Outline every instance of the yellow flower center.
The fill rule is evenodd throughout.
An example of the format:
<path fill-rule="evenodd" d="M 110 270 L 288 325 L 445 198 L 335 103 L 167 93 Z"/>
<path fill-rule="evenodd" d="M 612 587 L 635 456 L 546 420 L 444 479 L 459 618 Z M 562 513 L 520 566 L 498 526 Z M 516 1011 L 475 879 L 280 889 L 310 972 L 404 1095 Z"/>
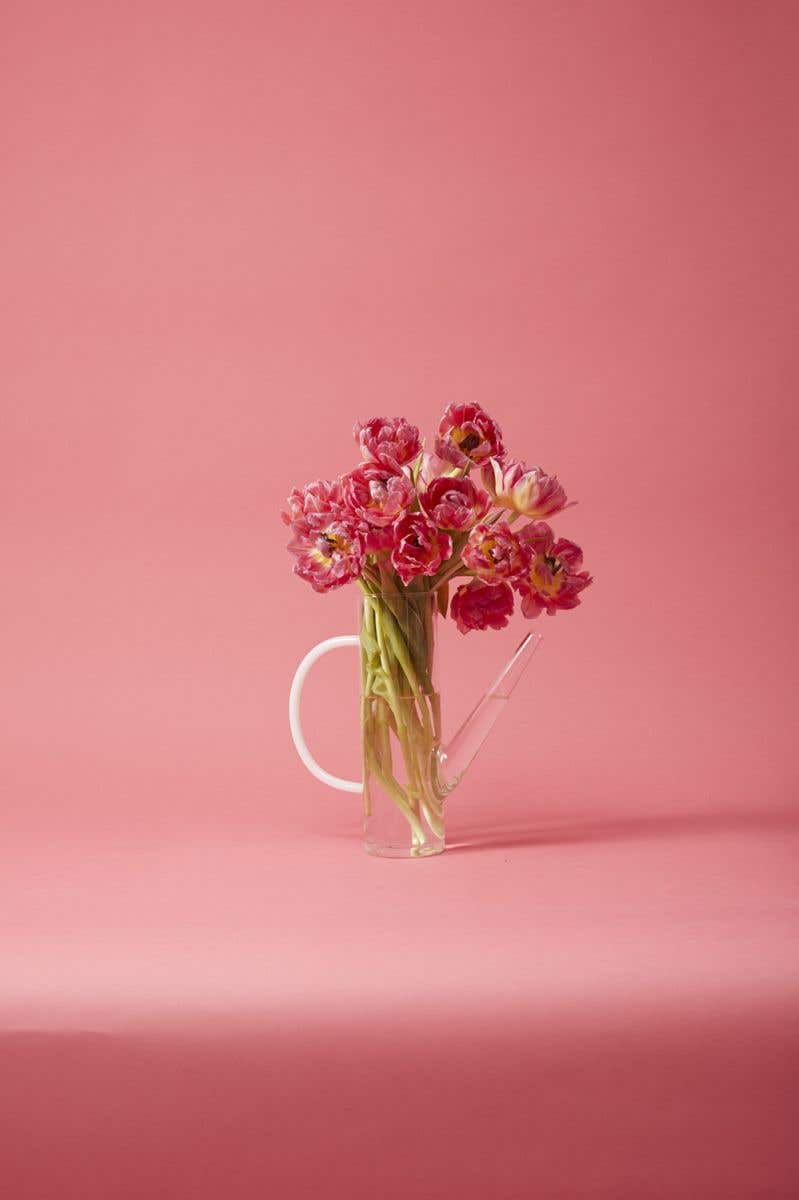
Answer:
<path fill-rule="evenodd" d="M 530 572 L 530 582 L 536 591 L 547 596 L 555 596 L 561 588 L 565 575 L 561 562 L 556 558 L 546 555 L 537 555 L 533 561 Z"/>
<path fill-rule="evenodd" d="M 476 433 L 464 429 L 460 427 L 455 427 L 452 431 L 452 437 L 461 452 L 468 455 L 472 451 L 480 444 L 480 438 Z"/>
<path fill-rule="evenodd" d="M 320 563 L 330 563 L 335 552 L 347 553 L 351 547 L 351 543 L 345 538 L 339 535 L 332 534 L 327 530 L 323 530 L 318 535 L 315 549 L 311 552 L 313 557 Z"/>

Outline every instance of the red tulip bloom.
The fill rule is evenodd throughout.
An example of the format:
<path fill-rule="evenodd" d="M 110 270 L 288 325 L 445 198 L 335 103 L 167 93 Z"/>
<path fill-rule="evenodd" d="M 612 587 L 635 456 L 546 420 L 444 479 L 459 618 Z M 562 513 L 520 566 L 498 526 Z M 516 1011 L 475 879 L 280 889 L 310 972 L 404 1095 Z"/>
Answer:
<path fill-rule="evenodd" d="M 581 603 L 580 593 L 593 582 L 589 573 L 581 570 L 583 556 L 581 548 L 567 539 L 556 539 L 549 525 L 542 521 L 531 523 L 520 532 L 520 538 L 530 551 L 529 564 L 524 575 L 513 581 L 513 587 L 522 595 L 521 608 L 526 617 L 533 619 L 545 611 L 550 615 L 555 615 L 557 611 L 575 608 Z"/>
<path fill-rule="evenodd" d="M 422 514 L 412 514 L 401 518 L 394 527 L 394 547 L 391 558 L 392 564 L 405 585 L 418 576 L 433 576 L 452 552 L 452 543 L 448 534 L 442 532 Z"/>
<path fill-rule="evenodd" d="M 456 403 L 448 406 L 441 420 L 436 441 L 436 452 L 442 458 L 459 466 L 471 464 L 482 465 L 491 457 L 501 455 L 504 451 L 501 431 L 498 425 L 477 403 Z"/>
<path fill-rule="evenodd" d="M 419 502 L 423 511 L 438 528 L 456 531 L 462 531 L 470 528 L 484 516 L 490 507 L 490 501 L 486 493 L 475 485 L 469 478 L 441 476 L 432 480 L 427 489 L 419 494 Z"/>
<path fill-rule="evenodd" d="M 508 583 L 487 584 L 475 579 L 457 589 L 452 598 L 450 612 L 460 632 L 465 634 L 473 630 L 500 629 L 507 625 L 514 606 L 513 593 Z"/>

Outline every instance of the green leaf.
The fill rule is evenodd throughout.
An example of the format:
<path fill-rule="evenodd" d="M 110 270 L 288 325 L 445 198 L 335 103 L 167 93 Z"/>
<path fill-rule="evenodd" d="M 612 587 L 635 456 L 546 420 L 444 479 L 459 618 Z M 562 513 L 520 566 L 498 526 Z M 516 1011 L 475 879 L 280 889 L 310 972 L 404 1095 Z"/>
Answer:
<path fill-rule="evenodd" d="M 436 594 L 438 607 L 439 612 L 442 618 L 446 618 L 449 598 L 449 581 L 439 587 Z"/>

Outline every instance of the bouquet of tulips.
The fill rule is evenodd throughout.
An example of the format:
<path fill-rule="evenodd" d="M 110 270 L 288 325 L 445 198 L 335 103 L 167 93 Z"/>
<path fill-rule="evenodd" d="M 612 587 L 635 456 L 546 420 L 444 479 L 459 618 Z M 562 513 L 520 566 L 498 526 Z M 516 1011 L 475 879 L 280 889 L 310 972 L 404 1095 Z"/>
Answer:
<path fill-rule="evenodd" d="M 362 591 L 362 714 L 366 809 L 370 811 L 372 789 L 379 784 L 409 823 L 414 841 L 421 846 L 427 824 L 435 833 L 441 824 L 441 801 L 446 790 L 436 773 L 436 751 L 440 743 L 440 700 L 432 682 L 433 614 L 450 615 L 461 633 L 506 627 L 518 594 L 523 615 L 529 619 L 576 607 L 592 577 L 582 569 L 582 551 L 573 541 L 556 537 L 547 521 L 569 506 L 558 478 L 506 454 L 498 423 L 476 403 L 455 403 L 445 409 L 431 453 L 425 451 L 418 429 L 403 418 L 373 418 L 354 427 L 363 462 L 334 481 L 317 480 L 291 492 L 282 517 L 293 533 L 288 549 L 296 556 L 294 571 L 320 593 L 356 580 Z"/>

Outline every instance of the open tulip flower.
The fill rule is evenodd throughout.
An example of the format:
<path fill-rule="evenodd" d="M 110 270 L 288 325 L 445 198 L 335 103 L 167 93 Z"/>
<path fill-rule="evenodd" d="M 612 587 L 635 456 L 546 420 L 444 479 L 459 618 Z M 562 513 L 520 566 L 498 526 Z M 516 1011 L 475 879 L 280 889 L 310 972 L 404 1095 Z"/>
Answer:
<path fill-rule="evenodd" d="M 415 498 L 415 492 L 411 480 L 398 469 L 391 468 L 375 461 L 369 461 L 354 469 L 343 481 L 343 492 L 349 509 L 353 515 L 371 525 L 382 527 L 393 525 L 396 519 L 405 513 Z"/>
<path fill-rule="evenodd" d="M 441 476 L 432 480 L 427 488 L 419 494 L 419 506 L 438 528 L 454 531 L 463 531 L 469 529 L 484 517 L 491 505 L 488 495 L 469 478 Z"/>
<path fill-rule="evenodd" d="M 503 452 L 502 434 L 498 425 L 477 403 L 456 403 L 448 406 L 441 420 L 436 441 L 436 452 L 442 458 L 459 466 L 481 465 L 493 456 L 500 456 Z"/>
<path fill-rule="evenodd" d="M 394 545 L 391 556 L 391 562 L 404 585 L 421 576 L 435 576 L 442 564 L 452 554 L 452 542 L 448 535 L 439 531 L 433 523 L 420 513 L 403 517 L 394 527 Z"/>
<path fill-rule="evenodd" d="M 553 532 L 545 522 L 533 522 L 520 534 L 531 551 L 528 566 L 523 576 L 516 579 L 513 585 L 520 594 L 522 613 L 529 618 L 535 618 L 545 611 L 550 615 L 555 615 L 557 611 L 575 608 L 581 603 L 580 594 L 593 580 L 587 572 L 581 570 L 583 556 L 581 548 L 567 539 L 555 539 Z"/>
<path fill-rule="evenodd" d="M 297 556 L 295 571 L 299 576 L 309 582 L 317 592 L 326 592 L 360 577 L 364 566 L 366 554 L 366 536 L 363 527 L 355 520 L 334 518 L 318 529 L 297 536 L 289 545 L 289 549 Z"/>
<path fill-rule="evenodd" d="M 451 614 L 460 632 L 467 633 L 474 630 L 497 629 L 503 628 L 507 625 L 514 606 L 513 593 L 508 583 L 489 584 L 474 579 L 458 588 L 453 596 L 451 604 Z"/>
<path fill-rule="evenodd" d="M 556 477 L 548 475 L 539 467 L 528 468 L 518 459 L 505 455 L 501 457 L 492 457 L 482 471 L 483 483 L 496 506 L 513 510 L 517 514 L 533 518 L 551 517 L 568 507 L 566 493 Z"/>
<path fill-rule="evenodd" d="M 293 489 L 286 502 L 286 508 L 280 513 L 284 523 L 292 527 L 294 534 L 309 535 L 314 529 L 318 530 L 334 517 L 345 515 L 345 505 L 341 481 L 316 480 L 302 487 Z"/>
<path fill-rule="evenodd" d="M 395 418 L 385 418 L 379 417 L 355 424 L 354 433 L 364 459 L 371 460 L 396 469 L 408 464 L 417 459 L 421 450 L 421 442 L 419 430 L 401 417 Z"/>
<path fill-rule="evenodd" d="M 483 523 L 473 529 L 463 550 L 463 562 L 481 579 L 488 582 L 510 581 L 522 575 L 526 570 L 529 554 L 519 537 L 503 521 L 492 525 Z"/>

